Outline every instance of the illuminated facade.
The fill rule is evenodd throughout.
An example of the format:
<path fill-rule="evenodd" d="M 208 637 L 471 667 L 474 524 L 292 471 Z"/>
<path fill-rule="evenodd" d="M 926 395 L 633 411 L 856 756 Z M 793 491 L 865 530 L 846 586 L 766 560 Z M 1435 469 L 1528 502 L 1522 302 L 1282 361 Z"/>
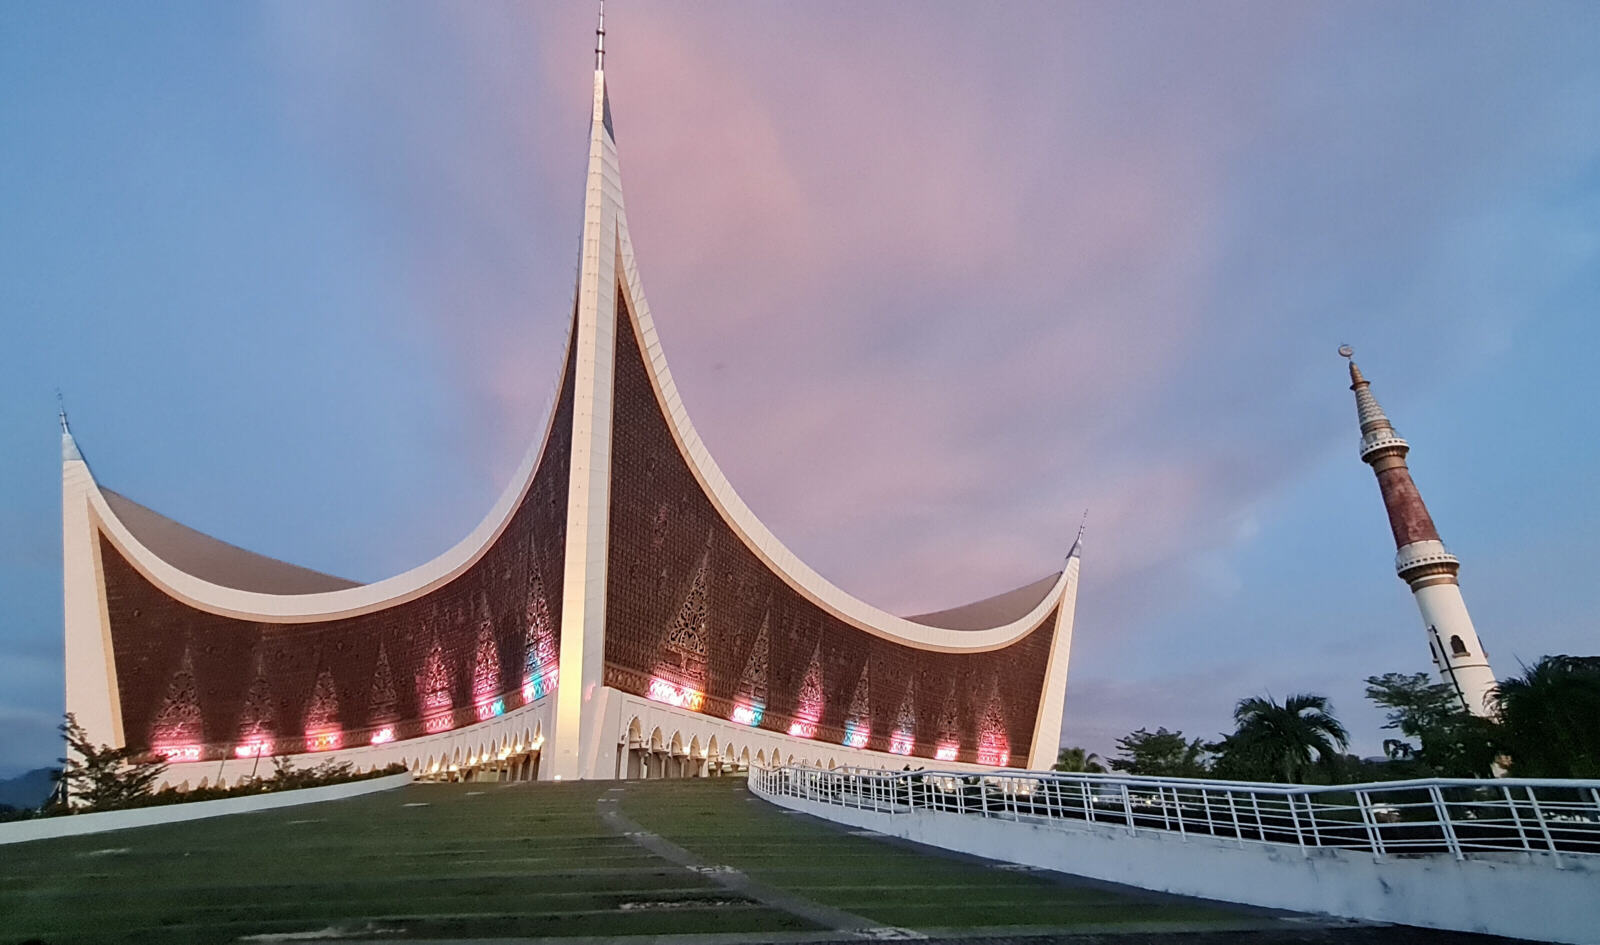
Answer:
<path fill-rule="evenodd" d="M 666 365 L 638 279 L 623 200 L 602 63 L 596 66 L 579 288 L 559 390 L 543 439 L 529 452 L 508 489 L 473 533 L 437 559 L 397 577 L 361 586 L 257 556 L 191 531 L 97 484 L 62 418 L 67 705 L 96 740 L 147 749 L 170 759 L 172 784 L 239 780 L 276 754 L 349 760 L 364 768 L 402 760 L 423 775 L 564 778 L 694 775 L 772 761 L 897 765 L 914 758 L 983 766 L 1048 766 L 1057 752 L 1079 563 L 1076 543 L 1057 572 L 1001 596 L 917 619 L 892 616 L 843 592 L 795 558 L 748 509 L 707 453 L 687 416 Z"/>

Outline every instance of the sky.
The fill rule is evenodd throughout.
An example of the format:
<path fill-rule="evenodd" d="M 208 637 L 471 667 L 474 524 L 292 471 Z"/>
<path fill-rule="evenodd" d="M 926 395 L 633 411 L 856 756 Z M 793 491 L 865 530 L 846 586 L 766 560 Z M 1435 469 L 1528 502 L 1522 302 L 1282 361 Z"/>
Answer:
<path fill-rule="evenodd" d="M 1358 461 L 1355 411 L 1338 345 L 1348 342 L 1411 452 L 1412 471 L 1448 545 L 1462 560 L 1462 591 L 1500 676 L 1547 653 L 1600 653 L 1594 557 L 1600 537 L 1600 374 L 1590 364 L 1600 342 L 1600 5 L 1592 3 L 651 3 L 615 0 L 608 11 L 607 72 L 633 238 L 660 335 L 696 428 L 746 501 L 795 552 L 844 589 L 897 613 L 927 612 L 1008 589 L 1055 571 L 1088 510 L 1063 739 L 1103 754 L 1137 726 L 1215 738 L 1241 697 L 1312 692 L 1329 696 L 1362 755 L 1380 752 L 1382 714 L 1362 699 L 1366 675 L 1430 670 L 1420 617 L 1393 569 L 1393 544 L 1371 472 Z M 578 256 L 593 50 L 591 5 L 496 2 L 1 4 L 0 8 L 0 532 L 0 776 L 54 762 L 63 695 L 57 388 L 99 482 L 233 544 L 353 579 L 374 581 L 428 560 L 473 529 L 542 429 L 559 367 Z"/>

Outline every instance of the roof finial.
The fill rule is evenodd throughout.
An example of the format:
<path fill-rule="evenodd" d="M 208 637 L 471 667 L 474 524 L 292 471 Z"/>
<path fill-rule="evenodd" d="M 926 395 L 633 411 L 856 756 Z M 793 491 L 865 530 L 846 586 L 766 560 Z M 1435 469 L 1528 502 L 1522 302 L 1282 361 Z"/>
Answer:
<path fill-rule="evenodd" d="M 1353 390 L 1355 385 L 1366 383 L 1365 379 L 1362 375 L 1358 367 L 1353 360 L 1353 347 L 1347 344 L 1339 346 L 1338 353 L 1347 359 Z"/>
<path fill-rule="evenodd" d="M 603 71 L 605 29 L 604 22 L 604 0 L 599 0 L 599 16 L 597 29 L 596 64 L 596 72 Z"/>
<path fill-rule="evenodd" d="M 1080 555 L 1082 543 L 1087 521 L 1088 510 L 1086 507 L 1083 512 L 1074 542 L 1066 557 L 1070 558 Z"/>
<path fill-rule="evenodd" d="M 64 407 L 64 399 L 61 391 L 58 387 L 56 392 L 58 403 L 58 417 L 63 435 L 70 435 L 67 414 Z"/>

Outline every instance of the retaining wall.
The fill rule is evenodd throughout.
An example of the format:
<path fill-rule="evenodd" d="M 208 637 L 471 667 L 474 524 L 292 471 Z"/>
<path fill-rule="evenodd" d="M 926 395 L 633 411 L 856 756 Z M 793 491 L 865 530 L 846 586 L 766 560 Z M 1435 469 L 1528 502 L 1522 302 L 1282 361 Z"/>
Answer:
<path fill-rule="evenodd" d="M 1584 945 L 1600 945 L 1600 858 L 1566 856 L 1557 861 L 1548 854 L 1477 854 L 1461 862 L 1446 854 L 1376 859 L 1367 852 L 1254 843 L 1203 836 L 1187 836 L 1085 822 L 987 817 L 922 810 L 889 813 L 858 809 L 761 792 L 752 778 L 751 791 L 777 805 L 840 823 L 954 851 L 1159 891 L 1263 907 L 1433 928 Z"/>
<path fill-rule="evenodd" d="M 409 771 L 381 777 L 318 787 L 134 809 L 51 817 L 0 824 L 0 845 L 202 819 L 233 814 L 253 812 L 348 798 L 395 789 L 410 783 L 412 776 Z"/>

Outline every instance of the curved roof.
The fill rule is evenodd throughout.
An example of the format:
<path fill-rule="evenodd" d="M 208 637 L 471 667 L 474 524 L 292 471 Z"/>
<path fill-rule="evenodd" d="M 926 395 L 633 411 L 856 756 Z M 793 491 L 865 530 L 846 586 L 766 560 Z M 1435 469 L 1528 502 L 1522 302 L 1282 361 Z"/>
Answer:
<path fill-rule="evenodd" d="M 578 311 L 568 338 L 564 370 L 595 379 L 594 367 L 610 358 L 616 344 L 611 330 L 636 332 L 652 387 L 678 448 L 714 506 L 748 548 L 790 586 L 849 625 L 900 644 L 933 651 L 972 652 L 1008 646 L 1039 626 L 1068 589 L 1076 570 L 1069 568 L 1014 590 L 959 607 L 908 618 L 893 615 L 845 592 L 794 555 L 745 504 L 707 449 L 688 416 L 665 359 L 639 278 L 627 221 L 603 75 L 597 71 Z M 529 451 L 505 492 L 473 532 L 437 558 L 400 575 L 370 584 L 355 584 L 248 552 L 193 531 L 107 490 L 91 486 L 88 497 L 105 531 L 144 575 L 193 606 L 216 613 L 272 622 L 309 622 L 376 611 L 419 596 L 454 579 L 485 554 L 506 528 L 532 482 L 556 421 L 552 409 L 542 441 Z M 610 417 L 612 390 L 580 393 L 576 411 L 587 418 Z M 626 304 L 627 316 L 597 331 L 598 316 L 618 303 Z M 609 452 L 610 435 L 601 444 Z"/>
<path fill-rule="evenodd" d="M 223 587 L 268 594 L 287 595 L 315 593 L 357 587 L 359 583 L 319 572 L 255 553 L 212 537 L 175 521 L 110 489 L 101 489 L 109 507 L 141 544 L 160 557 L 190 574 Z"/>
<path fill-rule="evenodd" d="M 948 609 L 906 617 L 909 621 L 930 626 L 962 631 L 979 630 L 1011 623 L 1024 617 L 1050 598 L 1062 573 L 1056 572 L 1048 576 L 1001 594 Z"/>

